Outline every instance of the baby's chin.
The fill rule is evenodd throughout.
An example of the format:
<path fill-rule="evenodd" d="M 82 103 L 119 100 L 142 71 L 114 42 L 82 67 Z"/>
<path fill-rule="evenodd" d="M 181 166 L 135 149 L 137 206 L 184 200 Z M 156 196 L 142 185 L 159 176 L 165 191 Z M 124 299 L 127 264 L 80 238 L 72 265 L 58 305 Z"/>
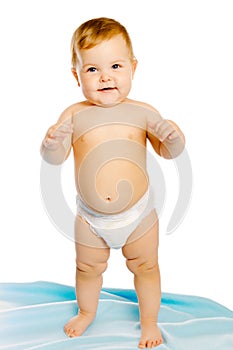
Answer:
<path fill-rule="evenodd" d="M 90 101 L 90 100 L 88 101 L 94 105 L 104 108 L 108 108 L 113 107 L 123 102 L 126 98 L 121 98 L 123 99 L 119 99 L 114 101 L 108 101 L 104 102 L 98 101 Z"/>
<path fill-rule="evenodd" d="M 106 104 L 96 103 L 95 105 L 99 107 L 106 108 L 110 108 L 115 106 L 121 103 L 123 101 L 119 101 L 119 102 L 110 103 Z"/>
<path fill-rule="evenodd" d="M 108 93 L 103 93 L 103 96 L 96 96 L 96 99 L 95 96 L 91 96 L 83 95 L 86 97 L 87 101 L 93 105 L 100 106 L 98 107 L 108 108 L 113 107 L 123 102 L 127 97 L 125 94 L 121 94 L 117 93 L 111 95 L 110 93 L 108 96 Z"/>

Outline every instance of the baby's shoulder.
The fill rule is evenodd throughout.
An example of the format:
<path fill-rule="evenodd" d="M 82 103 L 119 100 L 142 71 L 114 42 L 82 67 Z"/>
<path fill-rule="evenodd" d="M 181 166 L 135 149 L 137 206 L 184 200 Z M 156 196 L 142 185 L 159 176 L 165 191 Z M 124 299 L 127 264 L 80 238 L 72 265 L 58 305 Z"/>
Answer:
<path fill-rule="evenodd" d="M 126 103 L 134 106 L 135 107 L 139 107 L 139 109 L 144 109 L 145 111 L 146 112 L 150 114 L 155 114 L 159 116 L 160 116 L 160 115 L 157 109 L 156 109 L 151 105 L 145 102 L 140 101 L 136 100 L 127 99 L 125 102 Z"/>
<path fill-rule="evenodd" d="M 81 102 L 75 103 L 66 108 L 61 114 L 59 118 L 58 122 L 62 122 L 61 123 L 67 120 L 68 119 L 72 120 L 74 115 L 78 114 L 80 112 L 84 111 L 84 110 L 89 108 L 93 106 L 89 103 L 85 101 Z"/>
<path fill-rule="evenodd" d="M 64 121 L 71 120 L 69 121 L 73 122 L 73 117 L 81 112 L 93 107 L 94 106 L 87 101 L 82 101 L 84 102 L 78 102 L 71 105 L 64 110 L 61 114 L 58 120 L 58 122 L 63 123 Z"/>
<path fill-rule="evenodd" d="M 85 110 L 93 107 L 93 105 L 87 101 L 81 101 L 83 102 L 78 102 L 71 105 L 67 108 L 64 112 L 70 115 L 70 116 L 74 116 L 76 114 Z"/>

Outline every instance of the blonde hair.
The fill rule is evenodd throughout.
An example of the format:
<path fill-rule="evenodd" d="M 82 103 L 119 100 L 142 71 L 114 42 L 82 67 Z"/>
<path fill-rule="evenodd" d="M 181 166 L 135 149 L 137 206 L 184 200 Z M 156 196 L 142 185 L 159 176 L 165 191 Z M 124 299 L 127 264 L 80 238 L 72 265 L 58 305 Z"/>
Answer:
<path fill-rule="evenodd" d="M 132 61 L 135 60 L 131 40 L 127 31 L 125 27 L 115 20 L 110 18 L 100 17 L 101 18 L 96 18 L 85 22 L 78 27 L 74 33 L 72 37 L 71 45 L 72 65 L 75 69 L 78 63 L 78 60 L 76 52 L 77 50 L 88 49 L 92 48 L 100 43 L 104 40 L 108 40 L 112 38 L 117 35 L 121 35 L 125 41 L 129 51 L 130 58 Z"/>

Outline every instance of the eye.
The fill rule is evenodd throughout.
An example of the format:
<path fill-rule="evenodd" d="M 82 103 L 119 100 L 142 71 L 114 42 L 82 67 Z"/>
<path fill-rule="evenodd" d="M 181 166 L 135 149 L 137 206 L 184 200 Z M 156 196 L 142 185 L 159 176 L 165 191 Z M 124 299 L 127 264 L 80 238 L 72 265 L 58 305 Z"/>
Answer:
<path fill-rule="evenodd" d="M 90 72 L 96 72 L 97 69 L 94 67 L 90 67 L 90 69 L 89 67 L 87 71 Z"/>
<path fill-rule="evenodd" d="M 114 69 L 119 69 L 120 67 L 120 65 L 119 64 L 115 64 L 111 67 Z"/>

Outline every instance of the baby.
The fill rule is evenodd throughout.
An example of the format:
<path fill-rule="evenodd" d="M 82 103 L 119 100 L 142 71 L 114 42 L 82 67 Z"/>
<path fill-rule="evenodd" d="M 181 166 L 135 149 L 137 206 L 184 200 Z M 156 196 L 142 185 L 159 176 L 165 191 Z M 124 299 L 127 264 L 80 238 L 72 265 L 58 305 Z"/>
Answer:
<path fill-rule="evenodd" d="M 138 348 L 150 348 L 160 345 L 163 341 L 161 333 L 157 324 L 161 295 L 158 255 L 159 236 L 158 231 L 158 219 L 154 205 L 154 192 L 149 180 L 146 165 L 146 142 L 148 138 L 156 153 L 167 159 L 177 157 L 185 147 L 184 135 L 175 123 L 162 118 L 156 109 L 147 104 L 127 99 L 137 65 L 137 61 L 134 55 L 130 38 L 124 26 L 110 18 L 97 18 L 85 22 L 74 32 L 72 40 L 72 72 L 86 99 L 67 108 L 61 115 L 57 123 L 49 128 L 42 143 L 41 152 L 43 159 L 52 164 L 60 164 L 66 159 L 73 148 L 77 194 L 77 213 L 75 225 L 76 265 L 76 289 L 78 312 L 64 327 L 65 333 L 70 337 L 81 336 L 95 317 L 102 284 L 102 276 L 107 267 L 107 263 L 110 253 L 110 248 L 121 248 L 128 268 L 134 275 L 135 288 L 138 298 L 140 314 L 141 336 Z"/>

